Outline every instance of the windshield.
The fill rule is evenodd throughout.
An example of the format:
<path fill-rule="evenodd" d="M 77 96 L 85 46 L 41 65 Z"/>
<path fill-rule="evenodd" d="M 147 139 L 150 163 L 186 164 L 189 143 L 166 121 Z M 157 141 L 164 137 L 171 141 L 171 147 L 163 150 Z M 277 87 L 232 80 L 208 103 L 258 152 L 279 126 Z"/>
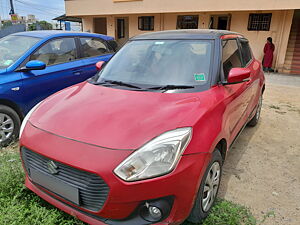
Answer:
<path fill-rule="evenodd" d="M 211 60 L 213 41 L 209 40 L 137 40 L 128 43 L 115 55 L 103 70 L 99 74 L 98 82 L 108 80 L 134 84 L 138 86 L 140 85 L 159 86 L 172 86 L 191 87 L 199 85 L 203 85 L 208 82 Z"/>
<path fill-rule="evenodd" d="M 4 69 L 8 67 L 14 63 L 27 51 L 35 44 L 41 39 L 37 38 L 24 36 L 18 36 L 10 35 L 0 39 L 0 69 Z"/>

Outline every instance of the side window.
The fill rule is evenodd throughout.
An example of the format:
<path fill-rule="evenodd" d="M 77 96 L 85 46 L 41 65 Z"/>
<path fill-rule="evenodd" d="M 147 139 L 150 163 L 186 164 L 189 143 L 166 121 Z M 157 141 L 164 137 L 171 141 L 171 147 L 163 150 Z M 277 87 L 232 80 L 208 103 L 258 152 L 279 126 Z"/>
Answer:
<path fill-rule="evenodd" d="M 247 40 L 242 40 L 240 41 L 241 45 L 241 53 L 244 65 L 245 66 L 252 60 L 252 56 L 249 44 Z"/>
<path fill-rule="evenodd" d="M 80 38 L 81 47 L 82 49 L 82 53 L 84 58 L 98 56 L 106 54 L 111 53 L 111 51 L 105 43 L 105 42 L 100 39 L 94 38 Z"/>
<path fill-rule="evenodd" d="M 242 67 L 242 63 L 241 62 L 239 49 L 236 40 L 230 39 L 232 40 L 225 40 L 222 42 L 223 48 L 222 58 L 223 68 L 224 74 L 226 79 L 227 79 L 229 72 L 232 68 L 241 67 Z"/>
<path fill-rule="evenodd" d="M 51 41 L 50 41 L 37 50 L 34 54 L 30 56 L 30 60 L 36 60 L 43 61 L 47 66 L 64 63 L 72 61 L 76 59 L 76 46 L 74 38 L 58 38 L 60 39 L 55 39 Z"/>

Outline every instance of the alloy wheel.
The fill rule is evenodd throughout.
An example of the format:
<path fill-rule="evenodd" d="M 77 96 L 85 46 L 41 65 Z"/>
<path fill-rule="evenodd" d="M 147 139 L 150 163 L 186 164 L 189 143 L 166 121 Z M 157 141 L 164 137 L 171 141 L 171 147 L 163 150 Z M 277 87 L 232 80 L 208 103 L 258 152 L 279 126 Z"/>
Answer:
<path fill-rule="evenodd" d="M 14 129 L 14 123 L 11 117 L 6 114 L 2 113 L 0 113 L 0 143 L 5 141 L 11 137 L 13 133 Z"/>
<path fill-rule="evenodd" d="M 204 187 L 203 191 L 202 204 L 203 211 L 206 212 L 210 209 L 216 197 L 218 189 L 220 182 L 220 176 L 221 170 L 219 162 L 214 162 L 211 166 L 208 173 L 206 178 Z"/>

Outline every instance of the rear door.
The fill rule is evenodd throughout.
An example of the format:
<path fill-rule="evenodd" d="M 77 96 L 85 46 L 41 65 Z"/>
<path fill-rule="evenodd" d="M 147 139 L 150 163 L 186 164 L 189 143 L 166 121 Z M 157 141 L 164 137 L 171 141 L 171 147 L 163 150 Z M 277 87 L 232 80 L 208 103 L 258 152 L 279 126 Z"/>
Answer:
<path fill-rule="evenodd" d="M 26 72 L 22 72 L 23 82 L 23 89 L 24 99 L 27 99 L 26 106 L 30 108 L 40 101 L 52 94 L 62 89 L 84 80 L 82 77 L 82 64 L 78 56 L 78 51 L 76 47 L 75 37 L 62 37 L 60 38 L 56 38 L 49 41 L 44 44 L 39 48 L 30 56 L 28 60 L 37 60 L 45 62 L 46 66 L 45 70 L 39 70 Z"/>
<path fill-rule="evenodd" d="M 111 58 L 114 53 L 114 51 L 110 45 L 104 40 L 100 38 L 92 37 L 79 37 L 78 39 L 78 43 L 80 47 L 80 52 L 82 60 L 83 66 L 83 75 L 85 79 L 87 79 L 95 75 L 97 71 L 95 66 L 97 62 L 102 61 L 107 61 Z"/>

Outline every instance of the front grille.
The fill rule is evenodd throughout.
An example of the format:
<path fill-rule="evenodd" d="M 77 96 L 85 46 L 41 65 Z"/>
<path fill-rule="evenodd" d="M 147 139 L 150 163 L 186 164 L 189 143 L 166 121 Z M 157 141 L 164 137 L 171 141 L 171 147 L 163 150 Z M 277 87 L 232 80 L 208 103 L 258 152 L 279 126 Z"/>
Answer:
<path fill-rule="evenodd" d="M 95 174 L 80 170 L 61 163 L 56 161 L 52 160 L 57 166 L 58 173 L 54 175 L 51 174 L 48 168 L 47 164 L 51 160 L 26 148 L 22 147 L 21 151 L 25 167 L 30 178 L 30 168 L 31 168 L 48 175 L 49 176 L 53 176 L 58 179 L 78 189 L 79 191 L 79 197 L 80 203 L 78 206 L 82 207 L 82 208 L 97 212 L 102 208 L 107 198 L 109 192 L 109 188 L 102 178 Z M 65 196 L 59 196 L 63 198 Z"/>

